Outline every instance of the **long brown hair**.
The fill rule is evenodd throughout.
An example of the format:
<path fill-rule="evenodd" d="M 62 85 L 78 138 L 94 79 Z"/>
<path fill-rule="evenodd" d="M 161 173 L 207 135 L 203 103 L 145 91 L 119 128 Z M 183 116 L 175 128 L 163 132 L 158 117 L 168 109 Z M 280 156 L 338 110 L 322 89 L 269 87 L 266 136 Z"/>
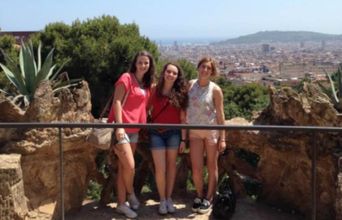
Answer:
<path fill-rule="evenodd" d="M 165 82 L 164 78 L 165 72 L 168 66 L 171 65 L 175 66 L 177 68 L 178 72 L 177 78 L 174 83 L 169 97 L 169 102 L 174 106 L 185 110 L 187 108 L 188 104 L 187 83 L 184 77 L 183 71 L 182 70 L 179 65 L 170 62 L 166 64 L 165 64 L 159 78 L 158 85 L 157 83 L 156 90 L 157 96 L 162 97 L 162 90 Z"/>
<path fill-rule="evenodd" d="M 198 70 L 200 66 L 204 63 L 210 62 L 209 63 L 211 64 L 212 72 L 211 76 L 217 76 L 218 72 L 216 65 L 216 63 L 214 59 L 209 57 L 206 57 L 202 58 L 198 63 L 197 68 Z"/>
<path fill-rule="evenodd" d="M 155 72 L 155 65 L 154 60 L 152 56 L 149 52 L 145 51 L 139 51 L 134 57 L 130 67 L 129 72 L 135 74 L 137 70 L 136 66 L 136 62 L 137 62 L 139 56 L 144 56 L 148 57 L 150 63 L 148 71 L 145 73 L 142 80 L 144 88 L 151 88 L 152 83 L 153 83 Z"/>

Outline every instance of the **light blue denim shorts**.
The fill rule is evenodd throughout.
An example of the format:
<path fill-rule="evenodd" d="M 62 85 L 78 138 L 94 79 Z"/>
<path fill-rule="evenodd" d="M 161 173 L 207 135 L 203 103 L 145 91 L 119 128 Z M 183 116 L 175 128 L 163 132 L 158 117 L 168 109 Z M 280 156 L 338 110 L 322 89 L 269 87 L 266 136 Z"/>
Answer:
<path fill-rule="evenodd" d="M 152 150 L 157 149 L 175 149 L 179 147 L 180 143 L 180 141 L 181 133 L 179 129 L 168 129 L 162 132 L 154 129 L 151 129 L 150 132 L 150 147 Z"/>
<path fill-rule="evenodd" d="M 116 144 L 122 144 L 133 143 L 137 143 L 138 141 L 139 134 L 137 133 L 125 133 L 125 135 L 123 139 L 119 141 L 116 142 Z"/>

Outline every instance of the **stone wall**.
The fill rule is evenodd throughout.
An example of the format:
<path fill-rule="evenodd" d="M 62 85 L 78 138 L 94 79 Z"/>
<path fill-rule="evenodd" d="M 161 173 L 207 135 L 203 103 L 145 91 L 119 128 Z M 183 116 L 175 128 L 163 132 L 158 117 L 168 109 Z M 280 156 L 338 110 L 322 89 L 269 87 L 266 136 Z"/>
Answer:
<path fill-rule="evenodd" d="M 60 190 L 59 183 L 59 136 L 58 129 L 54 128 L 41 128 L 17 129 L 0 129 L 0 154 L 11 154 L 16 153 L 21 155 L 21 160 L 17 167 L 22 168 L 23 175 L 20 174 L 20 182 L 24 185 L 26 200 L 21 197 L 21 202 L 25 203 L 30 212 L 37 210 L 42 206 L 50 204 L 57 204 L 59 207 L 59 194 Z M 25 112 L 19 112 L 16 107 L 12 103 L 0 96 L 0 110 L 1 114 L 0 119 L 1 122 L 15 122 L 19 121 L 32 122 L 92 122 L 93 118 L 91 111 L 90 91 L 87 84 L 84 80 L 79 85 L 69 89 L 63 89 L 56 93 L 52 92 L 51 84 L 45 80 L 37 89 L 33 99 L 28 108 Z M 89 145 L 86 140 L 91 129 L 77 128 L 62 128 L 64 163 L 64 169 L 65 211 L 81 207 L 85 196 L 89 181 L 96 170 L 95 160 L 96 152 L 95 148 Z M 54 219 L 59 219 L 59 214 L 57 209 Z M 7 114 L 10 118 L 5 118 Z"/>
<path fill-rule="evenodd" d="M 309 219 L 311 215 L 311 176 L 312 150 L 315 145 L 317 147 L 317 219 L 342 219 L 341 179 L 338 163 L 341 152 L 342 134 L 334 133 L 318 133 L 286 131 L 242 131 L 227 131 L 227 139 L 232 153 L 225 159 L 225 166 L 227 170 L 234 168 L 237 172 L 254 178 L 260 181 L 263 187 L 258 198 L 268 203 L 283 208 L 299 211 Z M 249 122 L 243 119 L 232 119 L 226 123 L 233 125 L 274 125 L 342 127 L 341 118 L 331 103 L 329 97 L 322 93 L 318 87 L 313 84 L 304 83 L 302 90 L 298 92 L 286 87 L 280 89 L 270 88 L 270 105 L 253 121 Z M 236 151 L 241 149 L 258 155 L 259 160 L 255 167 L 251 166 L 240 158 L 236 157 Z"/>
<path fill-rule="evenodd" d="M 24 187 L 21 166 L 20 159 L 21 161 L 21 155 L 17 154 L 12 154 L 8 155 L 0 155 L 0 217 L 1 220 L 19 220 L 24 218 L 28 211 L 24 191 Z"/>

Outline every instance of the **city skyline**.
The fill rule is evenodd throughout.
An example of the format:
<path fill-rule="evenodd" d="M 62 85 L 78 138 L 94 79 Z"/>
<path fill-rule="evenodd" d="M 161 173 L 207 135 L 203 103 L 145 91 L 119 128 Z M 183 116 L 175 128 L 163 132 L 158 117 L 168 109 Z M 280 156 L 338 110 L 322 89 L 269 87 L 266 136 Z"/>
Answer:
<path fill-rule="evenodd" d="M 342 5 L 342 1 L 330 0 L 327 4 L 317 0 L 291 0 L 287 1 L 275 0 L 262 0 L 255 2 L 244 0 L 239 1 L 219 0 L 208 1 L 198 0 L 191 0 L 183 1 L 179 0 L 169 1 L 146 0 L 142 1 L 127 0 L 123 1 L 103 1 L 78 0 L 68 1 L 64 0 L 54 1 L 37 0 L 33 1 L 15 0 L 3 0 L 0 12 L 0 27 L 2 31 L 41 31 L 48 23 L 61 22 L 71 25 L 77 19 L 83 21 L 104 15 L 116 16 L 121 24 L 136 23 L 139 27 L 141 34 L 154 40 L 169 39 L 209 39 L 222 40 L 263 31 L 310 31 L 331 34 L 342 34 L 342 29 L 339 25 L 342 21 L 339 10 Z"/>

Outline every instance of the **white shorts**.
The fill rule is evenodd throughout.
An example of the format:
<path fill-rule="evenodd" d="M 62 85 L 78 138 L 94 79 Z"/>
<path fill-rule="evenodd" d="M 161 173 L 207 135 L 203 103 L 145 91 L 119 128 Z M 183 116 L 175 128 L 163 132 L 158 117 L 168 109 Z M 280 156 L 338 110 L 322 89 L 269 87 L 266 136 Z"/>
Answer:
<path fill-rule="evenodd" d="M 125 133 L 124 137 L 123 139 L 118 141 L 117 139 L 115 144 L 123 144 L 132 143 L 136 143 L 138 142 L 139 134 L 137 133 Z"/>
<path fill-rule="evenodd" d="M 197 139 L 206 140 L 211 144 L 216 144 L 218 143 L 218 139 L 219 135 L 218 130 L 190 130 L 189 133 L 189 139 Z"/>

